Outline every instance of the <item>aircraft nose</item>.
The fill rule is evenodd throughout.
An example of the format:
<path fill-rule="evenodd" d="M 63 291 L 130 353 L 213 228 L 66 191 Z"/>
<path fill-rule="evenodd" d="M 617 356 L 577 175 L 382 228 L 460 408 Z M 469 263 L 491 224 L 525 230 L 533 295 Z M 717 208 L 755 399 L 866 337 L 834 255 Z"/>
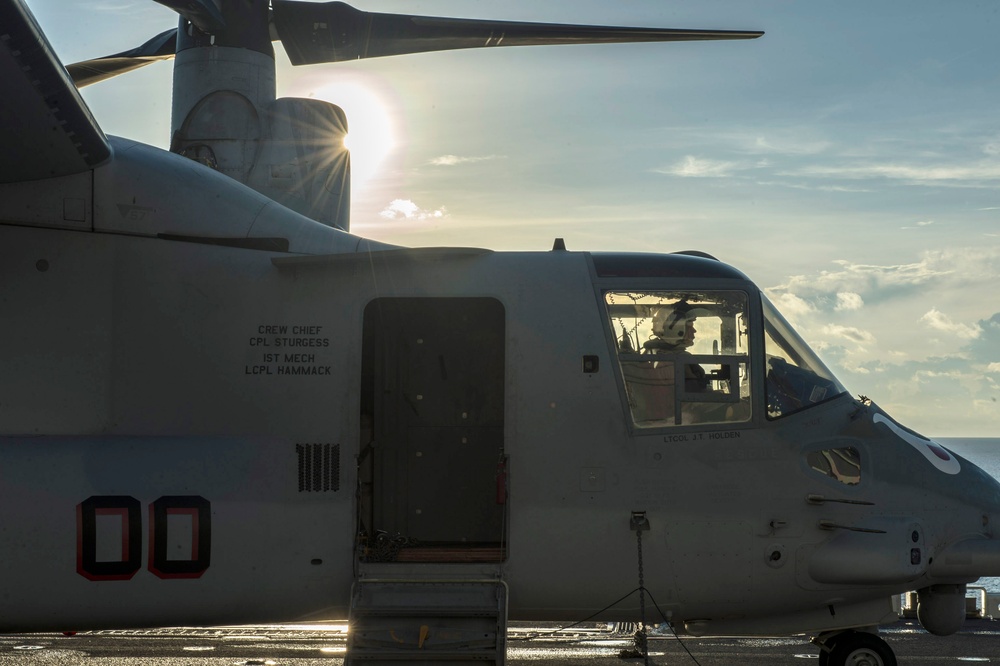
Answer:
<path fill-rule="evenodd" d="M 1000 483 L 974 464 L 960 457 L 938 442 L 921 436 L 901 426 L 882 412 L 876 412 L 872 418 L 873 425 L 883 427 L 899 440 L 918 453 L 939 473 L 930 472 L 930 468 L 922 465 L 929 472 L 918 474 L 922 478 L 910 480 L 928 489 L 933 489 L 963 504 L 975 507 L 984 513 L 983 530 L 989 530 L 991 521 L 1000 521 Z"/>
<path fill-rule="evenodd" d="M 957 534 L 953 532 L 942 550 L 937 553 L 930 565 L 929 573 L 933 579 L 960 582 L 972 581 L 980 577 L 1000 577 L 1000 483 L 980 468 L 965 459 L 957 458 L 961 466 L 961 472 L 956 474 L 951 485 L 953 495 L 957 496 L 978 515 L 975 519 L 970 515 L 964 522 L 953 515 L 951 522 L 952 528 L 964 532 Z"/>
<path fill-rule="evenodd" d="M 1000 484 L 978 467 L 963 459 L 958 459 L 962 469 L 955 481 L 962 491 L 954 493 L 968 509 L 956 512 L 949 520 L 951 531 L 943 545 L 928 562 L 927 577 L 933 584 L 918 590 L 918 605 L 917 616 L 923 628 L 935 635 L 948 636 L 959 630 L 965 620 L 966 584 L 982 577 L 1000 577 L 1000 536 L 993 525 L 1000 519 Z M 959 517 L 960 512 L 965 514 L 964 519 Z"/>
<path fill-rule="evenodd" d="M 965 459 L 958 458 L 962 467 L 962 471 L 957 480 L 962 490 L 963 497 L 967 502 L 981 511 L 982 533 L 991 535 L 995 532 L 1000 539 L 1000 482 L 979 467 Z"/>

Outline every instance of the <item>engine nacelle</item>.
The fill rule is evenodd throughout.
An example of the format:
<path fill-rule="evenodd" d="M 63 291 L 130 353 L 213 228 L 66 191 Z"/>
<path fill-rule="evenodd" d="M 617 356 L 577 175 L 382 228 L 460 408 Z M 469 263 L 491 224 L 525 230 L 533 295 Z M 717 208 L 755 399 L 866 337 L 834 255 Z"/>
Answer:
<path fill-rule="evenodd" d="M 266 113 L 268 134 L 246 183 L 255 190 L 296 211 L 322 223 L 345 231 L 349 231 L 350 185 L 350 155 L 343 142 L 348 130 L 346 116 L 338 106 L 322 100 L 293 98 L 279 98 L 269 105 Z"/>
<path fill-rule="evenodd" d="M 963 625 L 966 615 L 966 584 L 943 584 L 932 586 L 918 590 L 918 598 L 917 617 L 922 627 L 932 634 L 940 636 L 947 636 L 956 633 Z"/>
<path fill-rule="evenodd" d="M 273 55 L 246 49 L 227 47 L 203 47 L 181 50 L 175 62 L 171 151 L 194 160 L 250 187 L 294 211 L 333 228 L 349 231 L 350 183 L 350 156 L 343 142 L 348 128 L 346 117 L 339 107 L 321 100 L 288 98 L 275 99 L 274 66 Z"/>

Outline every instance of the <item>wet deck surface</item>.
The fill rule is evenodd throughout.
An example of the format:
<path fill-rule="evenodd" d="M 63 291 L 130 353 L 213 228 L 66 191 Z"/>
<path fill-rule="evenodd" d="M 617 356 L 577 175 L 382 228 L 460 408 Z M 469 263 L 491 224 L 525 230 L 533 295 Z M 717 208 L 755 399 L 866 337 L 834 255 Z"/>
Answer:
<path fill-rule="evenodd" d="M 309 665 L 340 666 L 343 661 L 346 637 L 343 625 L 284 625 L 255 627 L 84 632 L 71 637 L 58 634 L 13 634 L 0 636 L 0 665 L 132 666 L 155 664 L 162 666 L 302 666 Z M 682 646 L 674 637 L 653 636 L 650 640 L 650 663 L 659 666 L 693 664 L 704 666 L 803 664 L 816 659 L 819 650 L 802 638 L 752 639 L 720 638 L 685 638 Z M 621 660 L 617 654 L 631 644 L 628 637 L 610 632 L 600 625 L 546 635 L 547 627 L 517 626 L 509 634 L 508 664 L 540 666 L 605 666 L 643 663 L 642 659 Z M 928 635 L 913 622 L 902 622 L 887 628 L 883 635 L 896 652 L 900 665 L 915 664 L 1000 663 L 1000 622 L 980 620 L 967 622 L 963 631 L 953 637 L 939 638 Z"/>

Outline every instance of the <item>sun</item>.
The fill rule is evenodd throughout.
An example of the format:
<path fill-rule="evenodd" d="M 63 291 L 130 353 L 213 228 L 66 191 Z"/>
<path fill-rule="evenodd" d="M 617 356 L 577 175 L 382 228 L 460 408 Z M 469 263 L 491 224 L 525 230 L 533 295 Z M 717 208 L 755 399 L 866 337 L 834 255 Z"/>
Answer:
<path fill-rule="evenodd" d="M 389 105 L 377 89 L 377 85 L 371 85 L 358 78 L 339 78 L 335 81 L 324 84 L 309 93 L 309 97 L 331 102 L 342 108 L 347 117 L 348 133 L 343 142 L 351 153 L 351 176 L 352 190 L 356 192 L 363 190 L 375 176 L 381 164 L 396 145 L 396 126 Z"/>

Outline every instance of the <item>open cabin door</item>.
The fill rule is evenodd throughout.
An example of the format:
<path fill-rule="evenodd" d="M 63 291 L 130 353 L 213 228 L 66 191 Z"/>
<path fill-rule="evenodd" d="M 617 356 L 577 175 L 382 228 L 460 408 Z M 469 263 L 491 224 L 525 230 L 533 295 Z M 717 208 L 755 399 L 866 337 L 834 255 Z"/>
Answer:
<path fill-rule="evenodd" d="M 369 561 L 495 561 L 503 559 L 505 494 L 504 463 L 504 404 L 505 332 L 503 304 L 492 298 L 378 298 L 367 305 L 364 317 L 362 373 L 360 485 L 359 528 L 361 557 Z"/>

